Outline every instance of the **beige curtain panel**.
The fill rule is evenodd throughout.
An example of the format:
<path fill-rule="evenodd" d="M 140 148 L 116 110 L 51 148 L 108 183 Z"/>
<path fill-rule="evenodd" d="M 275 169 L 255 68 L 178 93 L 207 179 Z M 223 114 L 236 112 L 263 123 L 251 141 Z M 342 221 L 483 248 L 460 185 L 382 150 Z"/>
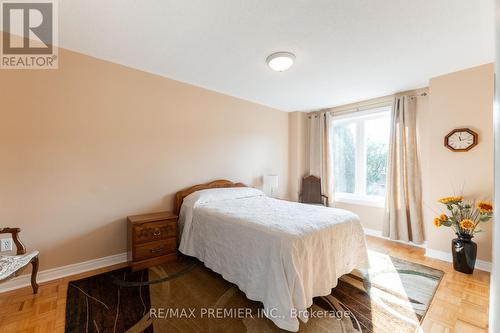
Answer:
<path fill-rule="evenodd" d="M 329 112 L 323 112 L 325 113 L 312 114 L 309 119 L 309 174 L 321 178 L 322 186 L 322 194 L 328 196 L 329 200 L 329 205 L 333 206 L 333 193 L 332 170 L 331 131 L 331 116 Z"/>
<path fill-rule="evenodd" d="M 424 243 L 424 233 L 422 213 L 421 190 L 421 180 L 417 154 L 416 125 L 416 98 L 409 96 L 396 96 L 393 107 L 388 162 L 388 173 L 386 207 L 383 230 L 383 235 L 394 240 L 410 241 L 419 244 Z"/>

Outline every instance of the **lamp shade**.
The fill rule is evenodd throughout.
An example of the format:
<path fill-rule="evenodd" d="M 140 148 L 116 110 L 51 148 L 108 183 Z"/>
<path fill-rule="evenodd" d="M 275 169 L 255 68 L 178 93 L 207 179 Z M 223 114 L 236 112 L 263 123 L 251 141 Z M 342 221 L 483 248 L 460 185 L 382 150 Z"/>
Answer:
<path fill-rule="evenodd" d="M 267 187 L 274 189 L 276 189 L 278 186 L 278 176 L 276 175 L 265 175 L 264 178 L 264 186 Z"/>
<path fill-rule="evenodd" d="M 278 187 L 278 176 L 276 175 L 266 175 L 264 176 L 263 177 L 263 190 L 266 195 L 273 197 L 274 192 Z"/>

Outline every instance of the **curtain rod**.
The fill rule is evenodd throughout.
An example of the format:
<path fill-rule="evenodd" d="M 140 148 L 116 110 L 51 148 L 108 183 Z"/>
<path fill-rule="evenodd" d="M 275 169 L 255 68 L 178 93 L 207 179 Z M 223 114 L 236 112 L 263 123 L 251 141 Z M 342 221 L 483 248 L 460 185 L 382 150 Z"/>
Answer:
<path fill-rule="evenodd" d="M 341 113 L 359 112 L 361 107 L 362 108 L 378 105 L 382 105 L 387 103 L 388 102 L 380 101 L 375 101 L 372 103 L 362 103 L 364 102 L 352 103 L 355 104 L 361 103 L 364 104 L 360 107 L 361 106 L 353 107 L 352 109 L 348 109 L 340 111 L 338 111 L 339 115 Z M 327 112 L 334 113 L 336 112 L 330 109 L 325 109 L 318 111 L 314 111 L 308 114 L 307 118 L 311 118 L 311 116 L 318 117 L 319 114 Z M 430 94 L 428 92 L 424 91 L 424 92 L 408 95 L 410 98 L 423 97 L 427 96 Z M 398 96 L 402 96 L 406 94 L 402 93 L 401 94 L 389 95 L 390 96 L 381 97 L 381 99 L 386 98 L 391 98 Z"/>
<path fill-rule="evenodd" d="M 422 93 L 411 95 L 408 96 L 412 97 L 424 97 L 428 95 L 428 94 L 427 92 L 422 92 Z"/>

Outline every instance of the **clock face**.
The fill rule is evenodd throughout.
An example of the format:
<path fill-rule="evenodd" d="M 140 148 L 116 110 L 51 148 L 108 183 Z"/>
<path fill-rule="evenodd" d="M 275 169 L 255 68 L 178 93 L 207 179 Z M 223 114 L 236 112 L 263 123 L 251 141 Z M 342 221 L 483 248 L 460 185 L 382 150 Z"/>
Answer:
<path fill-rule="evenodd" d="M 457 129 L 448 134 L 445 139 L 445 144 L 450 150 L 455 151 L 468 151 L 477 144 L 477 134 L 469 129 Z"/>

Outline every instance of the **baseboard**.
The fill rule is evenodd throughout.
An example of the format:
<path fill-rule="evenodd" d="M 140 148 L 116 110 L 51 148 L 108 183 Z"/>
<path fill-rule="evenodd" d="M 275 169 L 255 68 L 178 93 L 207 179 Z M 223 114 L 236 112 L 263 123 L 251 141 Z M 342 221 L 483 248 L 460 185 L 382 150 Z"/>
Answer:
<path fill-rule="evenodd" d="M 368 228 L 363 228 L 365 233 L 365 235 L 367 235 L 384 239 L 399 243 L 422 248 L 426 248 L 426 242 L 425 242 L 422 244 L 417 244 L 410 242 L 402 241 L 398 240 L 394 240 L 387 237 L 384 237 L 381 230 L 370 229 Z"/>
<path fill-rule="evenodd" d="M 426 251 L 425 256 L 428 257 L 448 262 L 453 262 L 452 255 L 452 254 L 448 252 L 431 249 L 426 249 Z M 492 263 L 487 261 L 479 260 L 479 258 L 476 262 L 475 268 L 481 270 L 489 272 L 491 272 L 492 267 Z"/>
<path fill-rule="evenodd" d="M 382 235 L 382 231 L 373 229 L 365 228 L 363 228 L 366 235 L 372 236 L 374 237 L 385 238 Z"/>
<path fill-rule="evenodd" d="M 37 280 L 39 283 L 54 280 L 65 277 L 89 271 L 122 263 L 127 262 L 127 253 L 120 253 L 122 254 L 113 255 L 105 257 L 59 267 L 42 271 L 39 271 Z M 32 285 L 30 284 L 31 273 L 16 277 L 0 284 L 0 293 L 24 287 Z"/>

